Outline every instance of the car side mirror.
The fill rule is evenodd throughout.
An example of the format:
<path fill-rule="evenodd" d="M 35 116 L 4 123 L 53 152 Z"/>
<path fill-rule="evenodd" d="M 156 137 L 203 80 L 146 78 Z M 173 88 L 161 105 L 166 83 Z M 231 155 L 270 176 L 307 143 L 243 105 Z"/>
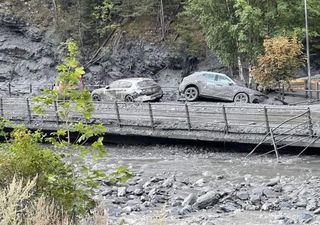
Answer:
<path fill-rule="evenodd" d="M 110 87 L 108 84 L 105 88 L 105 89 L 109 89 Z"/>
<path fill-rule="evenodd" d="M 229 86 L 233 86 L 235 84 L 230 82 L 229 83 L 228 82 Z"/>

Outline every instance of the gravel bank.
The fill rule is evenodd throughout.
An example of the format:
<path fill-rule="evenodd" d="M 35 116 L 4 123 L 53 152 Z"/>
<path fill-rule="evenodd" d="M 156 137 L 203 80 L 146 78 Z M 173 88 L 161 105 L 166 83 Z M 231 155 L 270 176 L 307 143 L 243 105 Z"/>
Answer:
<path fill-rule="evenodd" d="M 158 146 L 108 146 L 109 157 L 92 163 L 93 167 L 109 171 L 117 164 L 128 165 L 136 175 L 126 184 L 114 186 L 103 185 L 96 190 L 97 198 L 103 203 L 108 211 L 111 224 L 118 224 L 122 219 L 126 224 L 143 225 L 157 224 L 156 217 L 165 220 L 167 224 L 184 224 L 188 225 L 199 224 L 203 225 L 218 224 L 247 224 L 251 225 L 268 224 L 320 224 L 320 218 L 318 214 L 320 210 L 320 171 L 318 167 L 320 159 L 318 156 L 307 156 L 298 159 L 294 156 L 283 156 L 279 165 L 273 157 L 255 157 L 248 159 L 244 159 L 244 154 L 234 153 L 221 153 L 216 147 L 206 148 Z"/>

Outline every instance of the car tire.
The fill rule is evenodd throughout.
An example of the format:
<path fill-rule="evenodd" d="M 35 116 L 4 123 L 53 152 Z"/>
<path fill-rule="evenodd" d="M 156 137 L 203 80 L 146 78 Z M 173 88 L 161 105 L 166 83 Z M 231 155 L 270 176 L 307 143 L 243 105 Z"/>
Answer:
<path fill-rule="evenodd" d="M 247 94 L 243 92 L 239 92 L 241 93 L 237 93 L 234 97 L 233 101 L 236 103 L 247 103 L 251 102 L 248 100 L 250 100 L 248 94 Z"/>
<path fill-rule="evenodd" d="M 92 100 L 95 101 L 101 101 L 101 96 L 97 94 L 93 94 L 92 96 Z"/>
<path fill-rule="evenodd" d="M 187 101 L 194 101 L 198 99 L 199 95 L 199 91 L 197 87 L 193 86 L 190 86 L 186 88 L 184 92 L 184 96 Z"/>
<path fill-rule="evenodd" d="M 134 100 L 133 96 L 129 95 L 126 95 L 124 99 L 125 102 L 134 102 Z"/>

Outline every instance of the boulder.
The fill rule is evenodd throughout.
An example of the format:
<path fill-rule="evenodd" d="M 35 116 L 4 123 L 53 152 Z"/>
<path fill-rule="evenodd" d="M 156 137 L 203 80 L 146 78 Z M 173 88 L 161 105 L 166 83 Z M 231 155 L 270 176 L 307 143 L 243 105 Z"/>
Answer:
<path fill-rule="evenodd" d="M 126 195 L 127 191 L 126 192 L 127 188 L 125 187 L 119 187 L 118 189 L 117 196 L 120 197 L 124 197 Z"/>
<path fill-rule="evenodd" d="M 213 206 L 218 202 L 221 197 L 218 193 L 214 191 L 211 191 L 199 197 L 193 205 L 194 208 L 199 209 L 204 209 L 208 207 L 209 206 Z"/>
<path fill-rule="evenodd" d="M 192 193 L 190 194 L 183 200 L 182 205 L 183 206 L 192 205 L 196 202 L 196 198 L 197 199 L 195 194 Z"/>

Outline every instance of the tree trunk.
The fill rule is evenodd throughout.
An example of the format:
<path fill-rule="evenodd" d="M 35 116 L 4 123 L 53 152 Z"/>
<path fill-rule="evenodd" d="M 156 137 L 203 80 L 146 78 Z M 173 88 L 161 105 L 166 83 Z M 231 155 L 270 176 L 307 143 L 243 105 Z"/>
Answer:
<path fill-rule="evenodd" d="M 242 59 L 241 61 L 241 57 L 242 56 L 238 55 L 238 64 L 239 76 L 241 81 L 245 82 L 245 83 L 247 87 L 247 83 L 244 77 L 243 68 Z"/>
<path fill-rule="evenodd" d="M 59 29 L 59 21 L 58 10 L 56 0 L 52 0 L 54 11 L 54 17 L 56 28 L 57 29 Z"/>
<path fill-rule="evenodd" d="M 165 24 L 164 15 L 164 11 L 163 0 L 160 0 L 160 17 L 161 33 L 161 40 L 164 40 L 165 36 Z"/>
<path fill-rule="evenodd" d="M 253 87 L 253 83 L 252 70 L 252 66 L 253 65 L 249 64 L 249 78 L 248 87 L 251 88 Z"/>

